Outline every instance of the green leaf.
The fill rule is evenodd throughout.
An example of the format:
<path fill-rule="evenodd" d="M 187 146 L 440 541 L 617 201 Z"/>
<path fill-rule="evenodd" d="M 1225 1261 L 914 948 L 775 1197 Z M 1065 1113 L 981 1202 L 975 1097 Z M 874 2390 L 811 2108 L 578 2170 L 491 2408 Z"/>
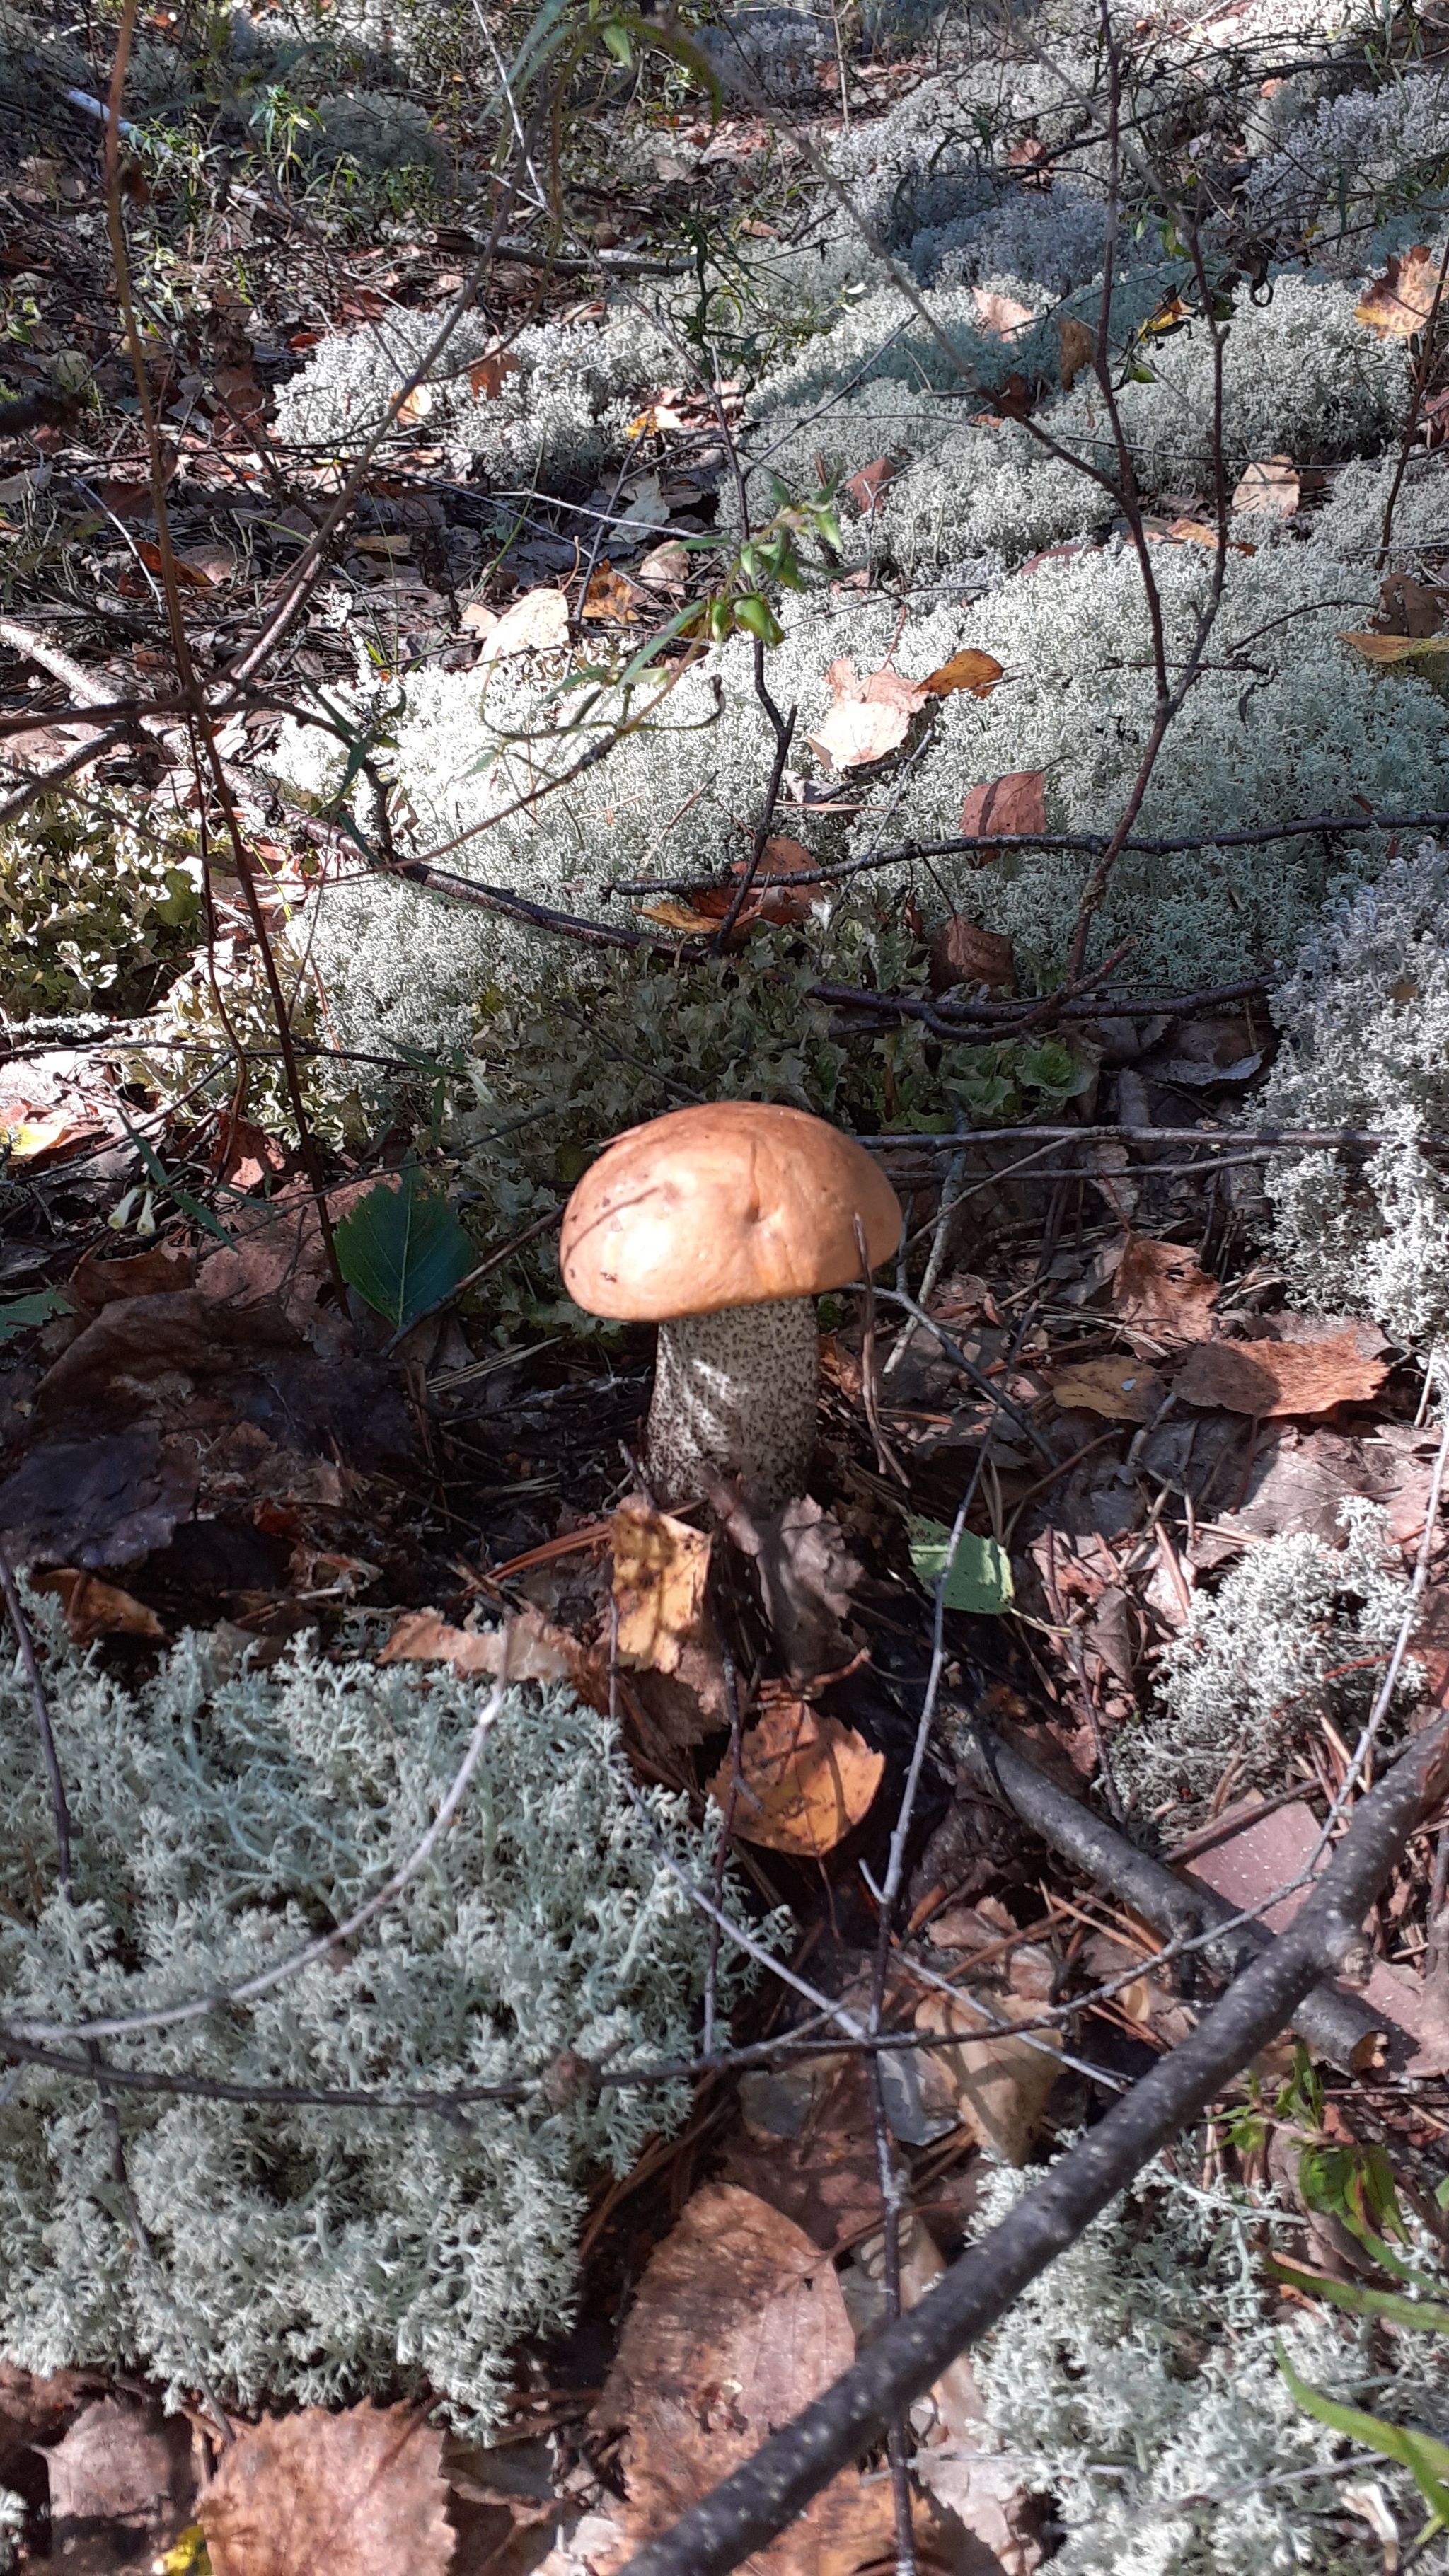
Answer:
<path fill-rule="evenodd" d="M 1431 2299 L 1412 2299 L 1399 2292 L 1382 2291 L 1363 2284 L 1343 2282 L 1303 2269 L 1276 2257 L 1268 2257 L 1267 2269 L 1273 2279 L 1321 2299 L 1352 2314 L 1376 2316 L 1406 2328 L 1449 2333 L 1449 2304 Z"/>
<path fill-rule="evenodd" d="M 1009 1555 L 996 1539 L 962 1531 L 952 1553 L 950 1527 L 934 1519 L 914 1516 L 908 1520 L 909 1551 L 914 1572 L 928 1591 L 941 1584 L 944 1607 L 982 1615 L 998 1615 L 1010 1606 L 1014 1595 Z"/>
<path fill-rule="evenodd" d="M 16 1334 L 50 1320 L 56 1316 L 73 1311 L 67 1298 L 56 1288 L 48 1288 L 0 1303 L 0 1341 L 8 1340 Z"/>
<path fill-rule="evenodd" d="M 382 1182 L 363 1197 L 335 1229 L 335 1244 L 342 1277 L 373 1309 L 401 1331 L 455 1288 L 476 1265 L 473 1244 L 441 1195 L 427 1186 L 414 1166 L 404 1171 L 397 1184 Z"/>
<path fill-rule="evenodd" d="M 1433 2529 L 1449 2525 L 1449 2445 L 1418 2429 L 1400 2426 L 1343 2403 L 1310 2386 L 1297 2375 L 1280 2344 L 1277 2351 L 1278 2365 L 1294 2398 L 1303 2410 L 1325 2425 L 1407 2470 L 1434 2516 Z"/>

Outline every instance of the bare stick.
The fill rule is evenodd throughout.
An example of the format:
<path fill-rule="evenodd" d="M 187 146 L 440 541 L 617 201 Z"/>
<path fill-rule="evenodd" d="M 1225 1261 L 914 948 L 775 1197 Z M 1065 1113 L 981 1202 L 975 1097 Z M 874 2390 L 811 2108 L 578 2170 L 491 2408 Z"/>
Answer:
<path fill-rule="evenodd" d="M 1244 1973 L 1197 2030 L 1170 2053 L 1017 2203 L 1006 2220 L 965 2253 L 921 2303 L 884 2331 L 838 2382 L 662 2536 L 635 2554 L 623 2576 L 725 2576 L 777 2535 L 830 2479 L 876 2441 L 892 2417 L 926 2391 L 954 2359 L 1000 2320 L 1023 2289 L 1072 2243 L 1157 2151 L 1207 2108 L 1263 2047 L 1286 2026 L 1311 1986 L 1364 1946 L 1359 1926 L 1415 1828 L 1449 1775 L 1449 1717 L 1419 1737 L 1361 1805 L 1333 1860 L 1289 1929 Z"/>

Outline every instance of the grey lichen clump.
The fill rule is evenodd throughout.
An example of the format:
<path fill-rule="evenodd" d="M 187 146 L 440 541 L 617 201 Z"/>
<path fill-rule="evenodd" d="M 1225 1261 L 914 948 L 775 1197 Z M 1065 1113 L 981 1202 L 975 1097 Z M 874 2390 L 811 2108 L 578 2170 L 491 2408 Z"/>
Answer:
<path fill-rule="evenodd" d="M 1344 2445 L 1297 2407 L 1276 2362 L 1278 2338 L 1308 2382 L 1391 2419 L 1444 2433 L 1449 2427 L 1441 2349 L 1433 2335 L 1389 2330 L 1377 2345 L 1358 2321 L 1300 2309 L 1279 2324 L 1259 2255 L 1264 2234 L 1282 2237 L 1288 2215 L 1220 2182 L 1204 2189 L 1162 2159 L 1030 2287 L 974 2359 L 990 2420 L 1032 2484 L 1050 2496 L 1067 2537 L 1051 2564 L 1055 2576 L 1358 2576 L 1372 2561 L 1365 2528 L 1344 2505 L 1342 2485 L 1329 2474 Z M 1421 2522 L 1424 2508 L 1408 2483 L 1375 2459 L 1363 2473 L 1384 2481 L 1409 2530 Z M 1001 2218 L 1030 2177 L 1002 2174 L 987 2185 L 982 2224 Z M 1302 2251 L 1302 2236 L 1290 2233 L 1285 2250 Z"/>
<path fill-rule="evenodd" d="M 478 2102 L 462 2117 L 229 2103 L 127 2092 L 116 2095 L 128 2177 L 153 2255 L 139 2256 L 117 2192 L 106 2115 L 91 2085 L 30 2067 L 0 2092 L 0 2356 L 41 2373 L 74 2363 L 141 2371 L 192 2388 L 200 2371 L 245 2406 L 289 2398 L 316 2405 L 427 2385 L 456 2422 L 480 2427 L 496 2416 L 513 2343 L 568 2312 L 583 2184 L 590 2168 L 627 2169 L 647 2136 L 682 2115 L 686 2088 L 538 2094 L 522 2107 Z M 56 1891 L 53 1824 L 28 1688 L 13 1665 L 0 1674 L 0 2020 L 63 2021 L 134 2013 L 209 1994 L 284 1960 L 374 1892 L 415 1848 L 456 1772 L 482 1707 L 482 1687 L 438 1669 L 326 1660 L 304 1642 L 269 1671 L 223 1671 L 207 1639 L 184 1637 L 143 1687 L 126 1688 L 69 1645 L 38 1606 L 41 1653 L 72 1815 L 73 1906 Z M 539 2077 L 569 2051 L 611 2068 L 689 2053 L 690 2008 L 703 1974 L 702 1923 L 661 1857 L 705 1858 L 678 1799 L 629 1789 L 612 1727 L 560 1690 L 509 1690 L 459 1814 L 433 1859 L 361 1936 L 248 2004 L 114 2042 L 118 2062 L 236 2084 L 438 2090 Z"/>
<path fill-rule="evenodd" d="M 1406 1344 L 1423 1348 L 1449 1333 L 1449 1187 L 1425 1143 L 1449 1133 L 1449 860 L 1442 848 L 1427 842 L 1331 913 L 1272 999 L 1284 1043 L 1259 1106 L 1264 1123 L 1298 1127 L 1345 1127 L 1383 1136 L 1383 1145 L 1358 1162 L 1327 1151 L 1285 1155 L 1268 1173 L 1279 1249 L 1297 1290 L 1317 1304 L 1369 1312 Z"/>
<path fill-rule="evenodd" d="M 1382 1678 L 1383 1660 L 1403 1618 L 1408 1580 L 1388 1538 L 1385 1512 L 1356 1499 L 1344 1505 L 1345 1545 L 1336 1550 L 1309 1532 L 1283 1532 L 1256 1545 L 1225 1577 L 1214 1596 L 1196 1595 L 1188 1627 L 1163 1658 L 1160 1704 L 1120 1736 L 1112 1754 L 1119 1781 L 1137 1809 L 1149 1813 L 1170 1804 L 1179 1823 L 1187 1810 L 1210 1799 L 1228 1777 L 1235 1793 L 1286 1786 L 1294 1751 L 1329 1716 L 1351 1737 L 1362 1723 Z M 1410 1694 L 1419 1672 L 1411 1664 L 1404 1673 L 1404 1691 Z"/>

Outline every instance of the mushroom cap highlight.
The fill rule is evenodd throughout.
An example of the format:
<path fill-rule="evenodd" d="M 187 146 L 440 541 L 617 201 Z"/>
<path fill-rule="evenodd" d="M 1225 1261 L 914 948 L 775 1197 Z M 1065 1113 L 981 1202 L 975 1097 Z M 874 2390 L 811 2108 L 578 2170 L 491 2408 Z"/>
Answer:
<path fill-rule="evenodd" d="M 902 1215 L 894 1189 L 861 1145 L 820 1119 L 789 1107 L 741 1101 L 689 1106 L 624 1133 L 610 1144 L 575 1188 L 564 1217 L 559 1257 L 568 1294 L 587 1312 L 623 1321 L 657 1321 L 812 1295 L 859 1280 L 858 1216 L 872 1268 L 896 1249 Z"/>

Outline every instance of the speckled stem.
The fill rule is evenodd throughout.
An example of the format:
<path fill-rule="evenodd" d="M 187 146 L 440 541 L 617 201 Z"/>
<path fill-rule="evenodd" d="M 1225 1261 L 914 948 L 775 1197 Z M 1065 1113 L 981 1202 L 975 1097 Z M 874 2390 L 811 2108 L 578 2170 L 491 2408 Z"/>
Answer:
<path fill-rule="evenodd" d="M 819 1368 L 816 1300 L 809 1298 L 760 1303 L 660 1324 L 655 1383 L 647 1434 L 647 1470 L 661 1503 L 678 1504 L 699 1498 L 706 1466 L 738 1481 L 751 1508 L 772 1511 L 805 1491 L 814 1443 Z"/>

